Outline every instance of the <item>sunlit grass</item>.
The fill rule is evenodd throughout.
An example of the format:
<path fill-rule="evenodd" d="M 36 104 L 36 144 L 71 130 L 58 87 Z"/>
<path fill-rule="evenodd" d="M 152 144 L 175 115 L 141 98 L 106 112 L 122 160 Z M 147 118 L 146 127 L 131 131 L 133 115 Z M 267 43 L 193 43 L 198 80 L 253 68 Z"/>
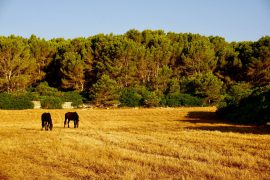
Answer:
<path fill-rule="evenodd" d="M 100 109 L 76 110 L 80 116 L 80 125 L 79 129 L 69 128 L 63 128 L 65 110 L 50 110 L 54 124 L 54 131 L 41 131 L 41 122 L 40 117 L 44 110 L 7 111 L 1 109 L 0 138 L 0 179 L 105 179 L 132 179 L 136 178 L 143 179 L 161 179 L 165 178 L 188 179 L 208 178 L 223 179 L 270 179 L 270 130 L 266 127 L 255 127 L 230 124 L 216 120 L 214 114 L 215 108 L 158 108 L 156 109 L 112 109 L 108 110 Z"/>

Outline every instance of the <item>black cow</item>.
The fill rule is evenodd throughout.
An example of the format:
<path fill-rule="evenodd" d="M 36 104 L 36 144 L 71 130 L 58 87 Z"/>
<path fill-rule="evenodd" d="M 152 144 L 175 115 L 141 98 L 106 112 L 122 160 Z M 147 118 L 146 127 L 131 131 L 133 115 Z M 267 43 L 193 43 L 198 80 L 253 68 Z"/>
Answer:
<path fill-rule="evenodd" d="M 41 117 L 42 125 L 42 131 L 45 126 L 45 130 L 48 131 L 49 129 L 52 130 L 53 126 L 53 125 L 50 113 L 43 113 Z"/>
<path fill-rule="evenodd" d="M 79 124 L 79 114 L 78 116 L 77 112 L 67 112 L 65 115 L 64 128 L 66 124 L 67 119 L 68 121 L 68 129 L 69 127 L 69 123 L 70 121 L 74 121 L 74 128 L 78 128 Z"/>

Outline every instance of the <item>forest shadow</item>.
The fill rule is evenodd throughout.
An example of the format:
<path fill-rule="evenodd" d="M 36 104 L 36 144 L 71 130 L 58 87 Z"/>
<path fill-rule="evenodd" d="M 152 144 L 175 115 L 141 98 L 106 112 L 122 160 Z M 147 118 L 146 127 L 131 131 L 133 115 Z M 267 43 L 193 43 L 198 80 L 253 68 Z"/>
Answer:
<path fill-rule="evenodd" d="M 222 123 L 223 124 L 234 124 L 224 120 L 220 119 L 217 117 L 216 112 L 212 112 L 198 111 L 191 111 L 193 112 L 189 112 L 185 117 L 190 119 L 184 120 L 183 120 L 184 122 L 195 123 L 193 124 L 199 123 L 203 123 L 218 124 Z"/>
<path fill-rule="evenodd" d="M 242 126 L 244 127 L 238 126 L 195 126 L 197 127 L 194 126 L 190 127 L 186 127 L 186 129 L 196 130 L 211 131 L 229 132 L 239 133 L 246 134 L 258 134 L 263 135 L 270 134 L 270 126 Z"/>
<path fill-rule="evenodd" d="M 189 112 L 187 116 L 186 117 L 191 119 L 181 121 L 197 124 L 197 123 L 204 124 L 206 125 L 202 125 L 186 127 L 186 129 L 198 130 L 211 131 L 230 132 L 248 134 L 246 133 L 253 134 L 259 134 L 263 135 L 266 134 L 270 134 L 270 126 L 268 125 L 264 126 L 246 125 L 242 125 L 231 122 L 224 120 L 219 119 L 216 114 L 215 112 L 214 112 L 192 111 L 194 112 Z"/>

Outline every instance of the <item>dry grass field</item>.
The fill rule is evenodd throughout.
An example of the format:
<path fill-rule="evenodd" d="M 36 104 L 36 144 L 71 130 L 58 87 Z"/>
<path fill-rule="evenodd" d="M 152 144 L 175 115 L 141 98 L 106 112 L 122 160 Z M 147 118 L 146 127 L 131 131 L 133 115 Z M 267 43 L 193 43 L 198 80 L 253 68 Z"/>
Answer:
<path fill-rule="evenodd" d="M 257 127 L 234 125 L 216 120 L 214 116 L 215 108 L 158 108 L 156 109 L 98 109 L 76 110 L 80 116 L 80 125 L 78 129 L 70 128 L 63 128 L 64 114 L 69 110 L 47 110 L 52 116 L 54 124 L 54 131 L 41 131 L 41 115 L 45 110 L 21 110 L 16 111 L 0 110 L 1 121 L 0 126 L 0 179 L 270 179 L 270 127 Z"/>

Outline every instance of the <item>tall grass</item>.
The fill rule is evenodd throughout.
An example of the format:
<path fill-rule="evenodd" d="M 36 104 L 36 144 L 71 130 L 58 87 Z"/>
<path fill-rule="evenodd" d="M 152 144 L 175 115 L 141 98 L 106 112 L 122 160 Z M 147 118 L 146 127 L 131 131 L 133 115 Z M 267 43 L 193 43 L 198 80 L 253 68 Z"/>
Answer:
<path fill-rule="evenodd" d="M 0 137 L 0 179 L 133 179 L 166 179 L 170 178 L 187 179 L 270 179 L 270 139 L 269 128 L 233 125 L 222 122 L 216 120 L 214 114 L 215 108 L 207 108 L 172 108 L 142 109 L 117 109 L 103 110 L 99 109 L 77 110 L 80 117 L 80 125 L 79 129 L 69 128 L 63 128 L 65 110 L 46 110 L 51 113 L 54 124 L 54 131 L 41 131 L 41 124 L 40 117 L 44 110 L 1 110 Z"/>

